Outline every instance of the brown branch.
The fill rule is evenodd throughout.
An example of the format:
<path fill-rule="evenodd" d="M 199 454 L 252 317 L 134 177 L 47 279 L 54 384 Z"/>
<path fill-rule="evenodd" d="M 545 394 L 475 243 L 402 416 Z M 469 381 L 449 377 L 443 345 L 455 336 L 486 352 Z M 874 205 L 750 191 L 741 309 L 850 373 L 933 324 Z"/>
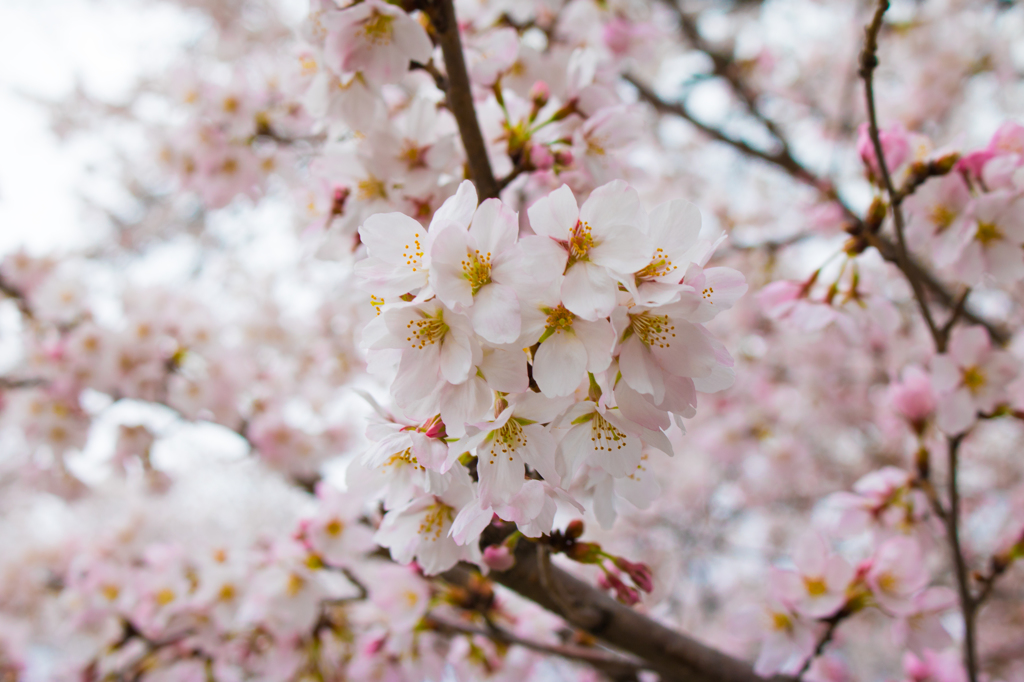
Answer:
<path fill-rule="evenodd" d="M 448 81 L 444 74 L 440 72 L 432 60 L 424 64 L 414 61 L 410 63 L 411 70 L 422 70 L 428 73 L 433 79 L 437 88 L 443 92 L 447 92 L 448 88 Z"/>
<path fill-rule="evenodd" d="M 827 179 L 819 176 L 799 162 L 785 149 L 775 152 L 766 152 L 751 146 L 745 141 L 726 134 L 722 131 L 695 118 L 684 103 L 668 102 L 661 98 L 648 86 L 631 74 L 625 74 L 624 79 L 636 87 L 640 97 L 661 113 L 677 116 L 687 121 L 709 137 L 731 147 L 744 155 L 764 161 L 772 167 L 783 171 L 796 180 L 815 189 L 827 200 L 836 204 L 855 227 L 863 226 L 863 220 L 839 195 L 833 184 Z M 897 246 L 883 235 L 871 235 L 870 242 L 885 260 L 901 266 L 926 288 L 936 302 L 949 310 L 956 306 L 956 298 L 942 281 L 909 255 L 902 263 L 899 258 Z M 973 324 L 985 326 L 993 340 L 1002 346 L 1009 342 L 1011 335 L 1004 327 L 981 317 L 965 307 L 961 317 Z"/>
<path fill-rule="evenodd" d="M 48 384 L 49 380 L 39 377 L 15 378 L 14 377 L 0 376 L 0 390 L 11 390 L 36 387 Z"/>
<path fill-rule="evenodd" d="M 589 664 L 615 680 L 645 668 L 642 663 L 619 655 L 603 652 L 597 649 L 580 646 L 548 644 L 522 638 L 497 627 L 482 628 L 442 618 L 431 613 L 424 617 L 424 625 L 434 630 L 451 633 L 482 636 L 504 645 L 516 645 L 535 651 Z"/>
<path fill-rule="evenodd" d="M 969 573 L 960 542 L 959 531 L 959 516 L 960 500 L 958 486 L 958 455 L 963 434 L 949 439 L 948 476 L 949 513 L 946 522 L 948 540 L 953 561 L 961 610 L 964 622 L 964 652 L 965 666 L 971 682 L 978 682 L 978 667 L 976 645 L 976 603 L 971 593 Z"/>
<path fill-rule="evenodd" d="M 840 623 L 853 613 L 845 608 L 826 620 L 827 627 L 819 639 L 811 656 L 810 655 L 796 676 L 800 680 L 808 672 L 814 660 L 821 656 L 825 648 L 833 639 L 836 629 Z"/>
<path fill-rule="evenodd" d="M 476 186 L 478 196 L 481 200 L 498 196 L 499 189 L 491 167 L 486 147 L 477 117 L 453 4 L 453 0 L 429 0 L 424 4 L 443 54 L 448 81 L 448 87 L 446 92 L 448 107 L 456 119 L 465 151 L 470 178 Z"/>
<path fill-rule="evenodd" d="M 663 680 L 679 682 L 763 682 L 748 663 L 719 652 L 684 634 L 677 632 L 618 602 L 607 594 L 552 565 L 548 569 L 548 581 L 559 594 L 561 600 L 571 605 L 571 624 L 612 646 L 643 660 L 645 666 L 661 675 Z M 534 543 L 522 539 L 515 549 L 516 563 L 509 571 L 491 573 L 492 579 L 555 614 L 561 613 L 559 605 L 542 583 Z M 461 564 L 441 575 L 446 581 L 459 585 L 468 585 L 475 568 Z M 775 682 L 793 682 L 794 678 L 778 676 L 769 679 Z"/>
<path fill-rule="evenodd" d="M 935 322 L 923 289 L 923 284 L 914 270 L 909 267 L 909 258 L 905 238 L 905 226 L 901 207 L 902 195 L 898 194 L 894 186 L 881 141 L 874 92 L 874 83 L 873 74 L 878 65 L 878 37 L 883 21 L 884 16 L 889 7 L 889 0 L 880 0 L 871 21 L 865 30 L 865 42 L 860 57 L 860 67 L 859 74 L 865 83 L 865 95 L 869 126 L 869 134 L 885 189 L 889 197 L 897 240 L 897 265 L 904 274 L 912 288 L 924 319 L 940 354 L 945 351 L 945 339 Z"/>
<path fill-rule="evenodd" d="M 694 16 L 683 11 L 676 0 L 661 0 L 676 15 L 682 34 L 695 49 L 707 55 L 712 63 L 713 74 L 726 81 L 751 115 L 760 122 L 777 141 L 785 155 L 789 155 L 788 141 L 775 122 L 762 112 L 757 102 L 758 93 L 753 90 L 740 75 L 739 66 L 731 54 L 714 48 L 700 33 Z"/>
<path fill-rule="evenodd" d="M 966 292 L 957 303 L 948 328 L 939 329 L 933 318 L 923 290 L 923 284 L 910 267 L 907 247 L 905 241 L 901 202 L 906 195 L 895 189 L 882 146 L 878 124 L 873 82 L 873 74 L 878 65 L 878 36 L 889 4 L 889 0 L 879 0 L 871 21 L 865 29 L 865 43 L 861 53 L 859 74 L 864 81 L 869 133 L 884 188 L 889 197 L 897 240 L 897 263 L 911 285 L 916 299 L 933 338 L 938 353 L 945 352 L 950 330 L 957 316 L 956 310 L 963 306 Z M 978 682 L 978 671 L 976 644 L 976 604 L 971 591 L 970 578 L 960 539 L 959 519 L 960 503 L 958 484 L 958 458 L 959 450 L 964 434 L 948 438 L 948 512 L 945 517 L 946 532 L 954 567 L 960 605 L 964 624 L 964 661 L 970 682 Z"/>
<path fill-rule="evenodd" d="M 27 318 L 32 319 L 34 315 L 23 292 L 0 276 L 0 295 L 5 296 L 14 300 L 20 312 Z"/>

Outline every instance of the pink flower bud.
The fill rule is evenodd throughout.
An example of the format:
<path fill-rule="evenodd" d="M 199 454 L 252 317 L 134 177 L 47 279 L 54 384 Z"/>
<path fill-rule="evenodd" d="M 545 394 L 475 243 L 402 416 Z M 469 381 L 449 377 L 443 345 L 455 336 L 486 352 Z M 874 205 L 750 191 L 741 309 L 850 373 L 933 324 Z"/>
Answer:
<path fill-rule="evenodd" d="M 621 557 L 616 557 L 612 560 L 616 567 L 626 573 L 637 587 L 645 592 L 650 593 L 653 591 L 653 575 L 651 570 L 647 565 L 637 562 L 635 563 Z"/>
<path fill-rule="evenodd" d="M 550 89 L 545 81 L 536 81 L 531 88 L 529 92 L 529 98 L 538 109 L 546 105 L 550 98 Z"/>
<path fill-rule="evenodd" d="M 630 606 L 634 605 L 640 601 L 639 591 L 627 585 L 620 579 L 616 576 L 610 573 L 604 573 L 598 577 L 598 585 L 603 589 L 610 589 L 615 591 L 617 600 Z"/>
<path fill-rule="evenodd" d="M 508 547 L 504 545 L 490 545 L 483 550 L 483 563 L 493 570 L 498 571 L 506 571 L 513 567 L 515 563 L 515 559 Z"/>
<path fill-rule="evenodd" d="M 894 408 L 905 418 L 917 427 L 921 426 L 934 411 L 936 407 L 936 399 L 929 375 L 917 366 L 909 366 L 904 369 L 901 382 L 892 384 L 889 390 L 889 398 Z"/>
<path fill-rule="evenodd" d="M 574 156 L 571 150 L 566 149 L 555 152 L 554 156 L 555 162 L 557 165 L 565 167 L 572 166 L 574 162 Z"/>
<path fill-rule="evenodd" d="M 898 168 L 907 160 L 910 154 L 910 145 L 908 133 L 901 124 L 895 124 L 887 129 L 879 131 L 879 138 L 886 163 L 891 174 Z M 858 130 L 857 150 L 874 179 L 881 179 L 881 174 L 877 157 L 867 124 L 862 124 Z"/>
<path fill-rule="evenodd" d="M 555 159 L 546 146 L 539 144 L 533 144 L 530 148 L 529 157 L 533 166 L 539 170 L 548 170 L 554 165 Z"/>

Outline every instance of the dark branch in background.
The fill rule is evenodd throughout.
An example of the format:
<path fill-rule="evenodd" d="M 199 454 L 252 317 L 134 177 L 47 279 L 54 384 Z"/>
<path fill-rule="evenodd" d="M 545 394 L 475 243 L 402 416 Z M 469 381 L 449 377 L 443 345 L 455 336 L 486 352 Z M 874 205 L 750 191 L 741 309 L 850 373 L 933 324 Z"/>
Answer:
<path fill-rule="evenodd" d="M 599 649 L 563 644 L 550 644 L 524 639 L 497 627 L 485 628 L 446 619 L 429 613 L 424 619 L 424 624 L 435 631 L 452 634 L 461 634 L 482 636 L 500 644 L 521 646 L 534 651 L 588 664 L 614 680 L 635 678 L 636 671 L 646 668 L 641 662 L 631 660 L 621 656 L 604 652 Z"/>
<path fill-rule="evenodd" d="M 897 193 L 893 183 L 881 141 L 875 103 L 873 74 L 878 65 L 878 37 L 883 21 L 883 17 L 889 6 L 888 0 L 882 0 L 878 5 L 871 22 L 865 30 L 865 43 L 860 56 L 860 67 L 859 74 L 864 81 L 866 104 L 869 123 L 869 133 L 886 192 L 889 196 L 897 240 L 897 264 L 904 273 L 912 288 L 924 319 L 932 335 L 939 353 L 945 352 L 946 337 L 936 325 L 923 290 L 923 284 L 915 272 L 909 268 L 909 257 L 905 239 L 904 220 L 901 205 L 903 195 Z"/>
<path fill-rule="evenodd" d="M 839 195 L 833 183 L 812 171 L 793 156 L 785 139 L 777 132 L 778 128 L 755 107 L 756 99 L 749 87 L 740 78 L 736 69 L 723 67 L 723 59 L 730 59 L 718 51 L 710 58 L 730 86 L 735 88 L 738 82 L 746 95 L 737 93 L 748 109 L 775 137 L 779 150 L 771 152 L 756 148 L 750 144 L 696 118 L 684 102 L 668 102 L 657 95 L 652 88 L 633 75 L 627 73 L 623 78 L 637 88 L 639 97 L 655 108 L 659 113 L 679 116 L 709 137 L 731 147 L 746 156 L 758 159 L 786 173 L 796 180 L 813 188 L 827 200 L 837 205 L 855 230 L 863 230 L 864 221 Z M 871 235 L 870 242 L 884 259 L 897 265 L 911 281 L 919 282 L 937 303 L 951 311 L 957 308 L 959 300 L 940 279 L 908 254 L 903 259 L 898 245 L 881 235 Z M 1001 345 L 1008 343 L 1011 334 L 1000 325 L 986 320 L 970 310 L 964 301 L 960 316 L 968 322 L 986 327 L 992 339 Z M 917 188 L 930 174 L 916 176 L 902 188 L 893 192 L 898 204 Z M 692 42 L 697 49 L 712 49 L 702 40 Z"/>
<path fill-rule="evenodd" d="M 443 92 L 447 92 L 449 87 L 447 78 L 439 71 L 431 59 L 430 61 L 424 64 L 414 61 L 410 63 L 411 70 L 422 70 L 428 73 L 433 79 L 437 88 Z"/>
<path fill-rule="evenodd" d="M 761 682 L 765 679 L 755 674 L 749 664 L 713 649 L 690 637 L 658 623 L 553 565 L 546 565 L 542 576 L 535 543 L 521 538 L 515 550 L 516 564 L 506 572 L 492 572 L 490 578 L 560 616 L 570 624 L 608 644 L 643 661 L 643 667 L 658 673 L 665 682 Z M 447 582 L 462 586 L 469 585 L 476 568 L 466 565 L 460 565 L 441 575 Z M 777 682 L 793 682 L 793 678 L 778 676 L 767 679 Z M 560 605 L 569 605 L 568 614 Z"/>
<path fill-rule="evenodd" d="M 758 95 L 740 76 L 740 66 L 730 54 L 716 49 L 700 34 L 695 17 L 683 11 L 675 0 L 662 0 L 663 3 L 673 11 L 677 18 L 680 30 L 688 42 L 697 50 L 707 55 L 711 61 L 714 75 L 727 81 L 738 98 L 742 101 L 749 113 L 757 119 L 777 141 L 784 155 L 789 155 L 788 141 L 774 121 L 762 112 L 757 102 Z"/>
<path fill-rule="evenodd" d="M 963 436 L 957 436 L 949 440 L 948 477 L 949 514 L 946 520 L 947 535 L 955 571 L 958 594 L 964 623 L 964 660 L 970 682 L 978 682 L 978 665 L 976 645 L 976 603 L 971 593 L 969 573 L 960 543 L 958 522 L 960 501 L 958 486 L 958 452 Z"/>
<path fill-rule="evenodd" d="M 812 655 L 808 657 L 797 676 L 800 680 L 807 673 L 815 659 L 822 655 L 826 647 L 832 640 L 839 624 L 852 613 L 845 608 L 826 620 L 827 627 L 823 634 L 819 638 Z"/>
<path fill-rule="evenodd" d="M 889 4 L 889 0 L 880 0 L 871 21 L 865 30 L 865 43 L 861 53 L 859 73 L 865 84 L 865 94 L 870 136 L 885 189 L 889 197 L 898 243 L 898 263 L 912 287 L 924 318 L 931 332 L 938 353 L 945 351 L 952 322 L 941 330 L 936 326 L 925 298 L 922 283 L 907 267 L 909 261 L 905 241 L 901 203 L 904 195 L 896 192 L 884 154 L 878 126 L 873 84 L 873 73 L 878 64 L 878 36 Z M 955 574 L 961 612 L 964 623 L 964 662 L 970 682 L 978 682 L 978 668 L 976 646 L 976 603 L 971 592 L 970 577 L 960 541 L 959 522 L 958 458 L 959 448 L 965 434 L 948 438 L 948 480 L 947 484 L 948 510 L 944 518 L 947 538 Z M 955 322 L 957 309 L 962 308 L 963 300 L 957 303 L 951 320 Z"/>
<path fill-rule="evenodd" d="M 486 147 L 477 117 L 453 4 L 453 0 L 426 0 L 423 8 L 430 19 L 444 58 L 448 86 L 446 92 L 448 107 L 456 119 L 467 158 L 470 179 L 475 183 L 479 199 L 496 197 L 500 191 L 490 165 Z"/>
<path fill-rule="evenodd" d="M 0 276 L 0 295 L 14 300 L 20 312 L 28 319 L 32 319 L 34 316 L 25 296 L 19 289 Z"/>

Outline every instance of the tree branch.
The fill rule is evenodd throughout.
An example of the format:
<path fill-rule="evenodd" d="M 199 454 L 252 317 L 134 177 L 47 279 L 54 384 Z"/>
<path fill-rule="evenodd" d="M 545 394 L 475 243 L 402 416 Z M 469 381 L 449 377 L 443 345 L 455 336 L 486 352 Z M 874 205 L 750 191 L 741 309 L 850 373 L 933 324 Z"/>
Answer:
<path fill-rule="evenodd" d="M 888 0 L 881 0 L 878 4 L 872 20 L 866 28 L 864 48 L 861 53 L 859 74 L 864 81 L 866 105 L 869 123 L 869 134 L 885 189 L 889 197 L 897 240 L 897 264 L 906 277 L 912 288 L 924 319 L 936 345 L 938 353 L 945 351 L 945 335 L 941 333 L 933 317 L 923 290 L 923 284 L 915 271 L 908 266 L 909 258 L 905 238 L 904 220 L 901 207 L 903 195 L 897 192 L 892 180 L 880 137 L 874 93 L 873 74 L 878 65 L 877 51 L 878 47 L 878 35 L 881 29 L 884 15 L 890 6 Z"/>
<path fill-rule="evenodd" d="M 429 0 L 425 5 L 425 10 L 431 21 L 443 54 L 447 76 L 447 97 L 448 107 L 456 119 L 466 153 L 470 179 L 474 182 L 480 200 L 498 196 L 499 189 L 490 164 L 486 147 L 477 118 L 460 38 L 453 0 Z"/>
<path fill-rule="evenodd" d="M 708 136 L 731 147 L 744 155 L 761 160 L 773 167 L 783 171 L 796 180 L 815 189 L 827 200 L 836 204 L 854 226 L 863 226 L 863 220 L 839 195 L 833 184 L 827 179 L 819 176 L 795 159 L 787 148 L 774 152 L 766 152 L 751 146 L 745 141 L 728 135 L 722 131 L 695 118 L 684 103 L 667 102 L 634 75 L 626 74 L 623 79 L 635 86 L 640 97 L 661 113 L 679 116 Z M 937 277 L 909 255 L 902 263 L 899 258 L 897 246 L 882 235 L 872 235 L 871 243 L 885 260 L 895 263 L 924 285 L 935 301 L 951 311 L 956 306 L 957 298 Z M 993 340 L 1002 345 L 1008 344 L 1011 334 L 1000 325 L 986 320 L 965 307 L 960 317 L 974 324 L 985 326 Z"/>
<path fill-rule="evenodd" d="M 971 682 L 978 682 L 978 667 L 976 645 L 976 603 L 971 593 L 969 573 L 960 542 L 959 533 L 959 510 L 960 502 L 958 486 L 958 454 L 963 435 L 950 438 L 948 464 L 949 472 L 948 477 L 949 513 L 946 520 L 947 536 L 954 566 L 960 604 L 964 622 L 964 657 L 968 675 Z"/>
<path fill-rule="evenodd" d="M 572 576 L 554 565 L 548 565 L 546 579 L 551 585 L 551 591 L 544 587 L 536 554 L 535 543 L 521 539 L 515 550 L 516 564 L 508 571 L 490 573 L 492 579 L 552 612 L 560 615 L 572 625 L 623 651 L 644 661 L 644 666 L 660 674 L 664 680 L 678 682 L 763 682 L 748 663 L 719 652 L 686 635 L 673 630 L 622 604 L 598 589 Z M 468 565 L 460 565 L 441 575 L 446 581 L 459 585 L 467 585 L 475 569 Z M 571 613 L 564 612 L 550 592 L 558 591 L 560 601 L 571 604 Z M 769 679 L 775 682 L 793 682 L 793 678 L 778 676 Z"/>
<path fill-rule="evenodd" d="M 517 645 L 535 651 L 585 663 L 614 679 L 619 679 L 644 668 L 643 664 L 618 655 L 606 653 L 600 650 L 581 646 L 548 644 L 522 638 L 499 628 L 481 628 L 466 624 L 445 619 L 433 614 L 428 614 L 424 619 L 424 624 L 435 630 L 443 632 L 481 636 L 506 645 Z"/>

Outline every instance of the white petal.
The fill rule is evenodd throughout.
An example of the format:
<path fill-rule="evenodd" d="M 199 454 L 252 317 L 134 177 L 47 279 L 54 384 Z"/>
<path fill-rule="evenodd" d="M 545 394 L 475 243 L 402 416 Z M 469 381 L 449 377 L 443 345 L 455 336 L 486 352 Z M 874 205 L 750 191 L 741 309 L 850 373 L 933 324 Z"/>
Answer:
<path fill-rule="evenodd" d="M 620 225 L 639 225 L 642 221 L 638 213 L 642 210 L 637 192 L 622 180 L 615 180 L 595 189 L 580 209 L 579 219 L 590 224 L 595 234 L 607 234 L 609 226 Z"/>
<path fill-rule="evenodd" d="M 571 395 L 586 377 L 587 354 L 585 345 L 574 332 L 566 330 L 557 330 L 541 344 L 534 357 L 533 374 L 535 381 L 545 395 L 552 397 L 559 397 Z"/>
<path fill-rule="evenodd" d="M 478 204 L 476 188 L 471 181 L 465 180 L 459 186 L 455 195 L 447 199 L 435 213 L 430 224 L 429 233 L 439 232 L 447 227 L 454 225 L 466 230 L 469 226 Z"/>
<path fill-rule="evenodd" d="M 579 210 L 574 196 L 570 188 L 563 184 L 560 188 L 541 198 L 528 208 L 527 212 L 531 226 L 536 234 L 563 241 L 568 240 L 569 234 L 576 224 L 579 217 Z"/>
<path fill-rule="evenodd" d="M 518 214 L 498 199 L 492 198 L 484 201 L 476 210 L 469 231 L 481 253 L 485 253 L 491 257 L 496 256 L 514 245 L 518 235 Z"/>
<path fill-rule="evenodd" d="M 492 343 L 511 343 L 519 337 L 521 328 L 520 308 L 518 298 L 512 288 L 493 282 L 483 286 L 473 298 L 474 303 L 470 313 L 474 330 L 486 340 Z"/>
<path fill-rule="evenodd" d="M 472 285 L 464 275 L 463 263 L 468 257 L 468 235 L 461 227 L 453 226 L 441 231 L 434 240 L 431 249 L 430 281 L 436 294 L 440 300 L 450 307 L 458 305 L 468 307 L 473 304 Z"/>
<path fill-rule="evenodd" d="M 569 268 L 563 281 L 561 293 L 563 303 L 567 309 L 586 320 L 595 320 L 608 316 L 615 307 L 618 284 L 602 266 L 580 261 Z"/>
<path fill-rule="evenodd" d="M 653 248 L 648 237 L 635 227 L 620 224 L 612 226 L 607 234 L 599 236 L 594 232 L 596 244 L 589 251 L 589 257 L 592 262 L 620 273 L 633 273 L 647 266 L 651 259 Z"/>

